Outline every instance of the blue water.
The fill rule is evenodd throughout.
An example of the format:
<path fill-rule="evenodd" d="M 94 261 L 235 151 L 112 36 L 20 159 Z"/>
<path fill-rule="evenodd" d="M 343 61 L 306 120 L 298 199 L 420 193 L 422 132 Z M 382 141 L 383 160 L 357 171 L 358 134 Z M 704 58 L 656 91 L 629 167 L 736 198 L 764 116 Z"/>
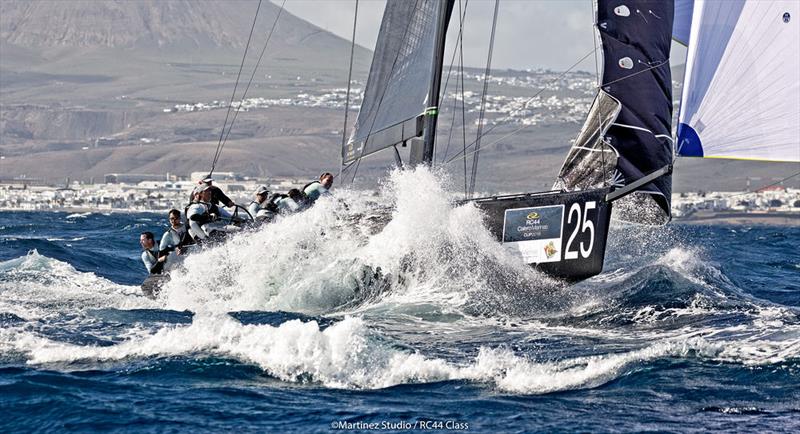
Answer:
<path fill-rule="evenodd" d="M 434 209 L 419 210 L 416 194 L 399 180 L 391 193 L 398 215 L 383 231 L 354 225 L 340 205 L 332 202 L 189 258 L 158 300 L 141 297 L 138 286 L 145 275 L 139 257 L 138 234 L 145 229 L 161 234 L 166 218 L 151 214 L 92 214 L 0 212 L 0 432 L 59 431 L 326 432 L 347 423 L 405 430 L 436 428 L 475 432 L 632 431 L 747 431 L 798 432 L 800 424 L 800 227 L 671 225 L 650 229 L 616 224 L 612 230 L 604 274 L 570 288 L 508 261 L 479 223 L 479 214 L 469 207 L 451 208 L 444 196 L 429 198 Z M 369 204 L 359 211 L 355 195 L 347 212 L 368 212 Z"/>

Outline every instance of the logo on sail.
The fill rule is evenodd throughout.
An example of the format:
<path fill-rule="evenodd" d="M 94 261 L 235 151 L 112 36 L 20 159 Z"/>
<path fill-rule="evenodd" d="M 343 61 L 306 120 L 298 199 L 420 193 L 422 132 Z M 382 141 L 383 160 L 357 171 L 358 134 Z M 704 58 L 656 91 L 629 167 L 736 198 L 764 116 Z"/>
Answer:
<path fill-rule="evenodd" d="M 783 14 L 783 19 L 784 23 L 789 23 L 791 17 L 788 11 Z"/>

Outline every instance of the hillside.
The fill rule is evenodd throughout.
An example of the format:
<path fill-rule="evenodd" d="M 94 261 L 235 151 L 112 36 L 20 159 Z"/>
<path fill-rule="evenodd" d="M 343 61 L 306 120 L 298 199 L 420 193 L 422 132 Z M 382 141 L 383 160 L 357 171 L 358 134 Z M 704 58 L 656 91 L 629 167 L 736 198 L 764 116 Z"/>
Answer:
<path fill-rule="evenodd" d="M 210 162 L 224 117 L 224 112 L 164 115 L 164 111 L 178 104 L 230 99 L 258 1 L 124 0 L 27 1 L 3 0 L 0 4 L 0 148 L 2 177 L 23 175 L 50 180 L 98 177 L 105 173 L 134 171 L 186 173 Z M 345 87 L 351 43 L 283 11 L 247 95 L 265 98 L 292 98 L 304 92 Z M 265 114 L 240 114 L 233 136 L 230 150 L 240 147 L 246 151 L 224 155 L 233 170 L 257 167 L 259 175 L 318 170 L 338 160 L 338 152 L 331 145 L 331 131 L 341 127 L 341 114 L 325 113 L 315 124 L 326 132 L 322 141 L 303 119 L 319 119 L 320 114 L 301 114 L 288 109 Z M 263 1 L 237 95 L 241 94 L 280 8 L 274 3 Z M 326 160 L 310 166 L 297 165 L 296 157 L 282 152 L 267 160 L 252 142 L 286 142 L 307 143 Z M 369 50 L 357 46 L 355 61 L 355 78 L 365 77 L 371 55 Z M 289 122 L 300 124 L 288 129 Z"/>

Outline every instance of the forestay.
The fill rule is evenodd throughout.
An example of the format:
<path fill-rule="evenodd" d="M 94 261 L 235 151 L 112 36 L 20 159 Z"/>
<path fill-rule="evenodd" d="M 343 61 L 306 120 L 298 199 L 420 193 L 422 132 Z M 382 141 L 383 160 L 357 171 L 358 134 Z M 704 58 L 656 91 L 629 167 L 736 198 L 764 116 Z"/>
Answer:
<path fill-rule="evenodd" d="M 682 95 L 677 140 L 678 154 L 685 156 L 781 161 L 800 161 L 800 1 L 755 1 L 733 0 L 723 2 L 695 0 L 688 46 L 686 73 Z"/>
<path fill-rule="evenodd" d="M 578 138 L 570 151 L 560 172 L 555 188 L 566 190 L 586 189 L 606 185 L 623 186 L 670 164 L 672 159 L 671 123 L 672 113 L 672 89 L 669 59 L 673 20 L 673 1 L 621 1 L 598 0 L 596 4 L 596 29 L 602 55 L 601 85 L 591 111 Z M 670 218 L 671 176 L 665 175 L 646 185 L 634 194 L 621 200 L 617 208 L 623 219 L 646 223 L 664 223 Z"/>
<path fill-rule="evenodd" d="M 341 151 L 344 164 L 422 134 L 423 120 L 431 77 L 435 46 L 435 34 L 441 11 L 438 0 L 389 0 L 386 5 L 362 104 L 350 138 Z"/>

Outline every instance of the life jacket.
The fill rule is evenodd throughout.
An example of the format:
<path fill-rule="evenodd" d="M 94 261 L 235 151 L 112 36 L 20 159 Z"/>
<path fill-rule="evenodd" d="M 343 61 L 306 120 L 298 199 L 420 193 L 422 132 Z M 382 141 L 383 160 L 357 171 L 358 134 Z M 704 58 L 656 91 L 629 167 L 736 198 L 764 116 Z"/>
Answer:
<path fill-rule="evenodd" d="M 185 246 L 190 245 L 195 243 L 193 238 L 189 232 L 189 222 L 186 222 L 182 227 L 183 230 L 182 233 L 178 233 L 179 240 L 177 244 L 170 249 L 166 251 L 160 251 L 159 254 L 163 253 L 167 254 L 178 248 Z M 168 232 L 178 232 L 170 226 L 168 229 Z"/>
<path fill-rule="evenodd" d="M 185 207 L 184 213 L 187 219 L 187 225 L 189 222 L 189 220 L 196 221 L 200 226 L 209 223 L 215 220 L 211 218 L 211 214 L 220 215 L 219 208 L 215 205 L 211 203 L 203 202 L 193 202 Z M 196 204 L 205 205 L 205 211 L 201 214 L 195 214 L 190 217 L 188 213 L 190 208 Z"/>
<path fill-rule="evenodd" d="M 262 208 L 275 213 L 279 211 L 277 204 L 278 201 L 289 196 L 287 194 L 279 193 L 274 193 L 270 198 L 267 203 L 267 204 Z"/>
<path fill-rule="evenodd" d="M 158 260 L 162 253 L 158 252 L 154 253 L 151 249 L 144 250 L 149 256 L 155 260 L 155 264 L 149 269 L 149 274 L 161 274 L 163 273 L 165 262 L 159 262 Z"/>

